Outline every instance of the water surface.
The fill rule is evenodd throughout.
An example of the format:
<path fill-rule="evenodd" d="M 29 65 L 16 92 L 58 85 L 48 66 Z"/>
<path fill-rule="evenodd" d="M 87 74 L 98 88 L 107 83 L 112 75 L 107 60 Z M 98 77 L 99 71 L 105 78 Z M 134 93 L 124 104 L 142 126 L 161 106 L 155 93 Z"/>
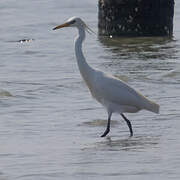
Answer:
<path fill-rule="evenodd" d="M 161 110 L 159 115 L 144 111 L 134 114 L 127 114 L 132 123 L 135 137 L 129 138 L 128 127 L 119 115 L 113 115 L 111 132 L 107 138 L 99 138 L 106 126 L 107 115 L 103 107 L 92 99 L 79 73 L 74 54 L 73 39 L 77 31 L 70 28 L 53 32 L 52 28 L 61 23 L 66 19 L 72 16 L 81 16 L 93 30 L 97 32 L 97 1 L 79 1 L 67 0 L 63 2 L 56 0 L 23 1 L 11 0 L 2 0 L 0 10 L 1 32 L 0 43 L 0 136 L 0 179 L 6 180 L 15 179 L 21 180 L 50 179 L 124 179 L 159 179 L 180 179 L 179 169 L 180 159 L 179 151 L 180 147 L 179 141 L 180 117 L 179 109 L 180 105 L 180 66 L 179 62 L 180 56 L 180 25 L 179 21 L 180 15 L 180 2 L 177 0 L 175 8 L 174 35 L 173 39 L 161 38 L 107 38 L 88 35 L 84 47 L 84 52 L 88 62 L 95 67 L 111 73 L 127 82 L 148 97 L 160 104 Z"/>

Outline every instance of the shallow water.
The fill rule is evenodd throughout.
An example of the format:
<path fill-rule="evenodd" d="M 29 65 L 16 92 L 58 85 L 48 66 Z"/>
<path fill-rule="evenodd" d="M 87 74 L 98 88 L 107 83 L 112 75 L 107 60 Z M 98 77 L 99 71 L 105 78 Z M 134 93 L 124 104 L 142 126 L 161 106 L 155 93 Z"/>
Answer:
<path fill-rule="evenodd" d="M 92 99 L 79 73 L 74 54 L 73 39 L 77 32 L 71 28 L 54 32 L 52 28 L 61 23 L 66 19 L 74 15 L 82 17 L 93 30 L 97 32 L 97 1 L 79 1 L 67 0 L 63 3 L 57 0 L 22 1 L 10 0 L 2 0 L 0 10 L 1 32 L 0 43 L 0 124 L 0 179 L 6 180 L 13 179 L 23 180 L 46 179 L 120 179 L 176 179 L 180 179 L 179 165 L 180 161 L 179 151 L 180 147 L 179 141 L 180 117 L 180 95 L 179 91 L 180 85 L 180 25 L 179 21 L 180 15 L 180 0 L 176 1 L 173 39 L 161 38 L 105 38 L 88 35 L 84 47 L 84 52 L 88 62 L 93 66 L 108 72 L 122 79 L 141 92 L 161 105 L 161 111 L 159 115 L 144 111 L 134 114 L 127 114 L 132 123 L 134 131 L 134 137 L 130 138 L 127 126 L 119 115 L 113 115 L 111 132 L 107 138 L 99 138 L 106 126 L 107 115 L 104 109 Z"/>

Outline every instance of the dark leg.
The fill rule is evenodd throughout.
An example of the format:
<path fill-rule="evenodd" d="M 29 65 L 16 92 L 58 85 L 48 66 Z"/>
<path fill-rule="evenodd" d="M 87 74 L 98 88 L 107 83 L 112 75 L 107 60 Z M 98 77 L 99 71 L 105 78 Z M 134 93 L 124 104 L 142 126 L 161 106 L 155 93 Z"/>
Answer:
<path fill-rule="evenodd" d="M 130 132 L 130 136 L 133 136 L 133 132 L 131 122 L 124 116 L 125 115 L 121 113 L 121 115 L 126 122 L 129 128 Z"/>
<path fill-rule="evenodd" d="M 112 113 L 108 113 L 108 120 L 107 127 L 104 133 L 103 132 L 103 136 L 102 134 L 101 137 L 105 137 L 110 131 L 110 125 L 111 117 Z"/>

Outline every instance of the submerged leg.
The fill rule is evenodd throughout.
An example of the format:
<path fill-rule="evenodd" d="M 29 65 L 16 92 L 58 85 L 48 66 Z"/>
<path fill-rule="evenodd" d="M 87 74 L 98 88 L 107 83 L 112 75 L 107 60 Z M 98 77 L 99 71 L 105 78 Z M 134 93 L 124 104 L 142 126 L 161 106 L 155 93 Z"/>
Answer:
<path fill-rule="evenodd" d="M 133 132 L 131 122 L 124 116 L 125 115 L 121 113 L 121 115 L 126 122 L 129 128 L 130 132 L 130 136 L 133 136 Z"/>
<path fill-rule="evenodd" d="M 110 113 L 112 112 L 108 113 L 108 120 L 107 127 L 105 131 L 101 136 L 101 137 L 105 137 L 110 131 L 110 125 L 111 117 L 112 113 Z"/>

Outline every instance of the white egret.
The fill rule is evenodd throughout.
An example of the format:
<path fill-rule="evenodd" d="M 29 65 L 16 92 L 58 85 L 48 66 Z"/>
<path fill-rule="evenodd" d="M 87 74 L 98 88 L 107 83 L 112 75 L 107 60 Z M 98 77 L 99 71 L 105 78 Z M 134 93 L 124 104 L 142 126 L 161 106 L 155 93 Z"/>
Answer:
<path fill-rule="evenodd" d="M 79 33 L 76 39 L 75 44 L 75 53 L 77 61 L 78 66 L 81 74 L 91 93 L 94 98 L 106 108 L 108 113 L 108 117 L 107 126 L 105 131 L 101 137 L 105 136 L 109 133 L 110 129 L 110 125 L 111 117 L 112 113 L 119 113 L 123 118 L 126 122 L 129 128 L 130 136 L 133 136 L 133 132 L 131 122 L 127 119 L 123 113 L 134 113 L 140 110 L 144 109 L 155 113 L 159 113 L 159 105 L 152 101 L 151 101 L 132 88 L 124 82 L 118 79 L 111 75 L 105 73 L 96 69 L 92 68 L 86 61 L 82 51 L 82 44 L 85 39 L 85 30 L 93 32 L 81 19 L 76 17 L 69 18 L 65 23 L 55 27 L 53 30 L 59 29 L 65 27 L 76 27 Z"/>

